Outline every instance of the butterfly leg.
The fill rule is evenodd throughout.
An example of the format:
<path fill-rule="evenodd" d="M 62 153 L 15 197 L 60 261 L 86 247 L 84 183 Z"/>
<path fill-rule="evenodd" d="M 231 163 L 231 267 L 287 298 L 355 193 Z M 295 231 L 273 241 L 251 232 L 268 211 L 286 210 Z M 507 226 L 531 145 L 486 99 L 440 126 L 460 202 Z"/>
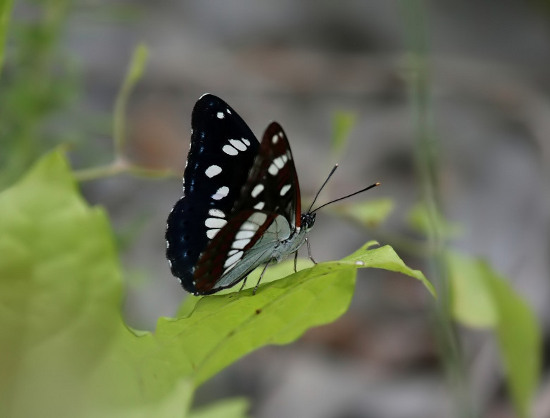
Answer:
<path fill-rule="evenodd" d="M 311 248 L 310 243 L 307 237 L 305 239 L 308 251 L 308 256 L 311 261 L 315 264 L 317 264 L 316 260 L 313 257 L 311 253 Z"/>
<path fill-rule="evenodd" d="M 260 283 L 267 268 L 269 264 L 269 263 L 270 262 L 266 263 L 264 267 L 256 285 L 253 291 L 253 295 L 255 295 L 259 286 Z"/>
<path fill-rule="evenodd" d="M 239 290 L 239 292 L 242 291 L 246 283 L 248 276 L 245 276 L 245 277 L 241 286 Z"/>
<path fill-rule="evenodd" d="M 294 256 L 294 271 L 296 274 L 297 270 L 297 265 L 298 251 L 295 251 Z"/>

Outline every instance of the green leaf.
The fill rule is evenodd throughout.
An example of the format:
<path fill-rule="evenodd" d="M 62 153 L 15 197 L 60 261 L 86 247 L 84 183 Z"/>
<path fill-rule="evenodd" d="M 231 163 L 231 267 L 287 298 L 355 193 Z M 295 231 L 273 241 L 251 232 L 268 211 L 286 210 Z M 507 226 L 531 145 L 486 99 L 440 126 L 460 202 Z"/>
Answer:
<path fill-rule="evenodd" d="M 412 269 L 407 266 L 389 245 L 369 250 L 369 248 L 379 244 L 375 241 L 370 241 L 358 250 L 337 263 L 348 262 L 352 262 L 361 268 L 369 267 L 383 269 L 401 273 L 420 280 L 431 294 L 435 297 L 437 297 L 434 287 L 424 275 L 421 271 Z"/>
<path fill-rule="evenodd" d="M 466 325 L 478 327 L 491 327 L 496 332 L 500 354 L 507 373 L 507 381 L 511 396 L 519 416 L 524 417 L 530 416 L 530 406 L 538 384 L 541 362 L 541 341 L 540 330 L 535 315 L 530 307 L 514 290 L 507 281 L 502 278 L 483 261 L 456 254 L 450 254 L 449 259 L 451 292 L 452 298 L 452 312 L 456 320 Z"/>
<path fill-rule="evenodd" d="M 370 228 L 375 227 L 384 221 L 389 215 L 393 209 L 394 205 L 393 200 L 389 199 L 378 199 L 363 202 L 339 205 L 332 209 L 334 212 L 362 225 Z"/>
<path fill-rule="evenodd" d="M 355 267 L 351 265 L 338 266 L 333 263 L 322 263 L 308 269 L 302 270 L 283 279 L 263 284 L 254 296 L 251 289 L 224 295 L 214 295 L 200 298 L 193 311 L 188 317 L 175 319 L 163 318 L 159 320 L 155 336 L 160 344 L 169 352 L 176 356 L 180 353 L 186 353 L 187 368 L 198 385 L 242 356 L 266 344 L 287 344 L 301 336 L 308 328 L 332 322 L 346 311 L 351 301 L 355 282 Z"/>
<path fill-rule="evenodd" d="M 494 299 L 499 319 L 496 330 L 500 351 L 507 374 L 508 383 L 511 396 L 519 416 L 526 418 L 530 416 L 531 404 L 535 394 L 540 377 L 542 342 L 538 322 L 530 306 L 513 290 L 509 284 L 495 273 L 487 264 L 483 263 L 486 280 Z"/>
<path fill-rule="evenodd" d="M 339 153 L 342 151 L 346 144 L 351 130 L 355 124 L 356 119 L 356 115 L 354 113 L 341 111 L 334 112 L 333 121 L 332 148 L 334 152 Z"/>
<path fill-rule="evenodd" d="M 409 269 L 389 246 L 367 249 L 377 243 L 372 242 L 342 260 L 320 263 L 278 280 L 273 280 L 292 267 L 292 261 L 269 268 L 255 296 L 250 289 L 223 295 L 218 294 L 201 298 L 191 303 L 194 308 L 187 317 L 175 319 L 163 318 L 159 320 L 155 335 L 159 343 L 177 353 L 187 352 L 188 368 L 192 371 L 195 381 L 200 384 L 234 361 L 257 348 L 267 344 L 287 344 L 298 338 L 309 328 L 334 321 L 346 311 L 352 299 L 357 268 L 381 268 L 402 273 L 421 280 L 431 293 L 435 294 L 432 286 L 420 271 Z M 248 286 L 253 287 L 256 283 L 256 279 L 250 276 Z"/>
<path fill-rule="evenodd" d="M 61 153 L 57 152 L 44 157 L 20 183 L 0 193 L 0 327 L 0 416 L 35 416 L 78 417 L 141 416 L 170 417 L 184 415 L 193 387 L 176 373 L 147 369 L 159 359 L 152 356 L 144 363 L 143 358 L 156 348 L 150 334 L 136 335 L 125 326 L 120 315 L 121 295 L 121 275 L 110 226 L 103 210 L 88 207 L 79 195 L 67 164 Z M 155 384 L 155 371 L 168 388 Z"/>
<path fill-rule="evenodd" d="M 480 262 L 456 253 L 450 253 L 448 257 L 449 277 L 449 281 L 451 288 L 451 308 L 453 317 L 459 322 L 467 326 L 474 327 L 493 327 L 497 325 L 498 319 L 497 308 L 489 285 L 485 276 L 486 270 Z"/>

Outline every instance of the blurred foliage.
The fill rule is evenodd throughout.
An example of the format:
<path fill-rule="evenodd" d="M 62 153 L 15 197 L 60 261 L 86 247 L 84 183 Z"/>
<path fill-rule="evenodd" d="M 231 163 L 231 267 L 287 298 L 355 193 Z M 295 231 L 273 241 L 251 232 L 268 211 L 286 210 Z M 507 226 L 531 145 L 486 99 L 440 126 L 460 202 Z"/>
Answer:
<path fill-rule="evenodd" d="M 331 147 L 334 154 L 339 157 L 345 148 L 350 134 L 355 124 L 356 118 L 356 114 L 350 112 L 340 111 L 336 111 L 333 115 L 333 123 L 332 142 Z"/>
<path fill-rule="evenodd" d="M 427 235 L 431 227 L 431 223 L 434 223 L 437 229 L 439 234 L 446 238 L 455 238 L 461 235 L 461 228 L 459 224 L 448 222 L 436 207 L 432 214 L 429 211 L 424 202 L 419 202 L 409 211 L 407 219 L 410 228 L 420 235 L 425 236 Z"/>
<path fill-rule="evenodd" d="M 44 0 L 18 2 L 12 13 L 18 17 L 11 20 L 10 34 L 7 38 L 4 67 L 0 80 L 0 113 L 2 117 L 0 128 L 0 142 L 2 150 L 0 154 L 0 189 L 14 181 L 45 151 L 60 143 L 72 142 L 76 139 L 68 135 L 71 118 L 69 110 L 80 90 L 78 72 L 74 63 L 66 57 L 59 45 L 60 37 L 64 29 L 71 4 L 71 0 Z"/>
<path fill-rule="evenodd" d="M 358 223 L 364 227 L 370 228 L 374 228 L 380 225 L 389 215 L 394 208 L 394 204 L 393 200 L 385 198 L 375 199 L 357 203 L 344 203 L 335 207 L 332 211 L 336 214 Z"/>
<path fill-rule="evenodd" d="M 0 0 L 0 75 L 2 70 L 4 61 L 5 49 L 5 42 L 8 31 L 13 4 L 13 0 Z"/>
<path fill-rule="evenodd" d="M 500 277 L 485 261 L 450 252 L 448 264 L 452 295 L 453 316 L 460 323 L 473 327 L 492 328 L 496 335 L 500 352 L 507 374 L 509 389 L 520 417 L 530 417 L 531 402 L 539 382 L 541 366 L 541 349 L 542 339 L 537 318 L 529 305 L 512 287 L 505 278 Z"/>

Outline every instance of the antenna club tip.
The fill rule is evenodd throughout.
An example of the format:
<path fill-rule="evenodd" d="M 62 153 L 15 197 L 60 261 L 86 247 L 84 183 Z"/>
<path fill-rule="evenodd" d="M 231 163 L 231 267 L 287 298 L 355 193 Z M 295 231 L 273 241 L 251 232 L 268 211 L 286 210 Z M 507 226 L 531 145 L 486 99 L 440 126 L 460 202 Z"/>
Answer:
<path fill-rule="evenodd" d="M 382 184 L 380 182 L 376 182 L 375 185 L 375 186 L 379 186 Z"/>

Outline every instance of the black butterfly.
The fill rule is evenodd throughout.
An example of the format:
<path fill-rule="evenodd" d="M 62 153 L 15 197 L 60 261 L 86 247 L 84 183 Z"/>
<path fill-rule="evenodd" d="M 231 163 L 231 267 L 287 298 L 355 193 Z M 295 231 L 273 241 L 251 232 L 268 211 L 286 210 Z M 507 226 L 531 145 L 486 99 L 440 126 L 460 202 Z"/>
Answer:
<path fill-rule="evenodd" d="M 300 189 L 292 154 L 286 135 L 278 123 L 272 122 L 266 130 L 260 143 L 240 116 L 223 100 L 211 94 L 205 94 L 197 101 L 192 114 L 192 130 L 191 145 L 184 174 L 184 195 L 176 204 L 168 218 L 166 231 L 167 255 L 173 275 L 179 278 L 184 289 L 196 295 L 211 294 L 234 285 L 244 279 L 255 268 L 272 260 L 280 261 L 283 257 L 297 251 L 306 239 L 306 233 L 314 225 L 315 213 L 300 214 Z"/>
<path fill-rule="evenodd" d="M 282 127 L 274 121 L 267 128 L 260 143 L 240 116 L 223 100 L 211 94 L 204 94 L 193 108 L 191 145 L 184 174 L 183 197 L 177 202 L 168 218 L 166 231 L 167 255 L 173 275 L 179 278 L 184 289 L 196 295 L 208 295 L 233 286 L 245 278 L 254 269 L 273 260 L 279 261 L 286 256 L 296 252 L 307 239 L 306 234 L 315 222 L 315 212 L 322 207 L 372 188 L 378 183 L 330 202 L 301 214 L 300 189 L 291 149 Z M 336 165 L 329 176 L 335 171 Z"/>

